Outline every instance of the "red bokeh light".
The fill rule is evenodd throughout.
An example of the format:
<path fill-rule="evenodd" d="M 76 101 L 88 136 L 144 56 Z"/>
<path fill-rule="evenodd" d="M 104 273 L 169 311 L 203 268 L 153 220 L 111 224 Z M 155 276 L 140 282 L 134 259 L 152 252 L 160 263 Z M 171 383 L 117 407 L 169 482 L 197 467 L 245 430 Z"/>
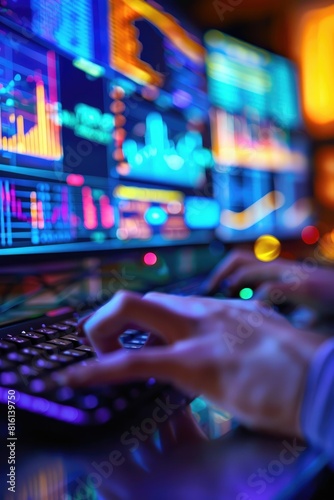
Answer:
<path fill-rule="evenodd" d="M 317 243 L 320 237 L 320 234 L 318 229 L 314 226 L 306 226 L 302 231 L 301 237 L 302 237 L 303 242 L 309 245 L 311 245 Z"/>

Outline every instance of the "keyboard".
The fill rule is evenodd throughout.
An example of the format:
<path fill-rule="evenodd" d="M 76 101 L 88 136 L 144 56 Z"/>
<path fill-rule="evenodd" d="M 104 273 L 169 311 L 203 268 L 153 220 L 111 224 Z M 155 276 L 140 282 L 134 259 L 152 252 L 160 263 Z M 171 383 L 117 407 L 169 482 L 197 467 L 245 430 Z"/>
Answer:
<path fill-rule="evenodd" d="M 42 317 L 0 327 L 0 407 L 5 411 L 5 406 L 14 400 L 16 431 L 24 434 L 30 432 L 31 428 L 38 429 L 38 435 L 43 438 L 46 433 L 50 437 L 50 421 L 52 421 L 52 434 L 57 440 L 59 435 L 66 439 L 80 438 L 83 429 L 88 430 L 92 436 L 97 436 L 112 424 L 114 429 L 118 423 L 149 414 L 151 408 L 155 405 L 158 397 L 163 401 L 167 398 L 172 405 L 183 406 L 192 401 L 168 384 L 161 384 L 152 378 L 146 381 L 127 384 L 111 385 L 89 388 L 72 389 L 66 386 L 60 387 L 52 378 L 52 372 L 77 363 L 84 365 L 96 355 L 92 346 L 83 344 L 78 334 L 77 325 L 80 318 L 93 311 L 81 311 L 80 315 L 72 310 L 65 311 L 51 311 Z M 143 347 L 148 337 L 147 333 L 134 330 L 128 330 L 119 337 L 124 349 L 139 349 Z M 0 419 L 0 424 L 4 429 L 8 421 Z M 182 288 L 178 287 L 180 295 Z"/>
<path fill-rule="evenodd" d="M 152 378 L 143 382 L 88 388 L 72 389 L 68 387 L 61 387 L 52 379 L 52 373 L 76 363 L 84 365 L 96 355 L 93 348 L 82 343 L 77 330 L 77 325 L 80 318 L 97 309 L 90 302 L 89 309 L 51 311 L 41 317 L 0 327 L 0 405 L 8 405 L 8 394 L 15 394 L 16 425 L 23 433 L 38 425 L 39 433 L 43 438 L 44 431 L 50 433 L 49 425 L 52 420 L 52 435 L 74 438 L 81 435 L 82 429 L 90 430 L 93 436 L 104 432 L 105 428 L 149 413 L 156 404 L 157 398 L 167 398 L 172 404 L 183 406 L 190 403 L 191 399 L 169 385 L 159 383 Z M 201 287 L 207 275 L 202 274 L 158 288 L 155 291 L 180 295 L 201 295 Z M 147 333 L 135 330 L 128 330 L 119 337 L 124 349 L 139 349 L 143 347 L 148 337 Z M 4 424 L 0 419 L 0 426 Z"/>

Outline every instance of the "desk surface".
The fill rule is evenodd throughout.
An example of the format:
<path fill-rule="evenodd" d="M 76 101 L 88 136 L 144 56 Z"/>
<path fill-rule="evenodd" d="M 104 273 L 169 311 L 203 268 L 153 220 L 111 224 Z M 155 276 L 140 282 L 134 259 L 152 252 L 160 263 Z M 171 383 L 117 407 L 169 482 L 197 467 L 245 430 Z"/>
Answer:
<path fill-rule="evenodd" d="M 111 431 L 104 439 L 95 442 L 83 433 L 81 442 L 76 444 L 62 443 L 50 444 L 20 435 L 17 444 L 16 497 L 9 492 L 4 496 L 5 500 L 110 500 L 253 500 L 309 498 L 316 478 L 327 462 L 325 458 L 292 438 L 275 438 L 249 432 L 239 427 L 231 430 L 217 439 L 208 439 L 188 408 L 175 413 L 166 421 L 154 427 L 148 419 L 142 421 L 139 427 L 129 425 L 121 431 Z"/>

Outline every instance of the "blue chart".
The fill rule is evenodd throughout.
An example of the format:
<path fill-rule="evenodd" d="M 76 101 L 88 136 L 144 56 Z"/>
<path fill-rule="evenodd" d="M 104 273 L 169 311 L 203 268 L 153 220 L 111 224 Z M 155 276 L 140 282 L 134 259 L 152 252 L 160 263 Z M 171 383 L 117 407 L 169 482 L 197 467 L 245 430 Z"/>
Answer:
<path fill-rule="evenodd" d="M 68 52 L 90 60 L 94 59 L 94 54 L 93 11 L 92 0 L 79 0 L 75 1 L 69 0 L 31 0 L 31 6 L 33 13 L 32 26 L 32 30 L 41 37 L 57 45 Z"/>
<path fill-rule="evenodd" d="M 168 115 L 165 122 L 160 113 L 152 112 L 147 115 L 144 123 L 136 124 L 127 136 L 122 147 L 124 156 L 127 163 L 127 169 L 123 165 L 117 172 L 132 179 L 163 183 L 188 187 L 200 187 L 205 180 L 205 168 L 210 165 L 211 153 L 203 147 L 203 137 L 198 131 L 186 130 L 186 123 L 182 116 L 177 124 L 174 118 L 168 123 Z"/>

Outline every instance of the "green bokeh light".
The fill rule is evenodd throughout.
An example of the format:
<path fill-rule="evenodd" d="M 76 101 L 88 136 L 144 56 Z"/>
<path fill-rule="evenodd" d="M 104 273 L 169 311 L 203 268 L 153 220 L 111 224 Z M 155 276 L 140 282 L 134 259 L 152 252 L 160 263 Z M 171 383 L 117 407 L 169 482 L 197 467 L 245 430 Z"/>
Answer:
<path fill-rule="evenodd" d="M 244 300 L 248 300 L 252 298 L 254 294 L 253 290 L 249 288 L 245 288 L 241 290 L 239 294 L 240 298 Z"/>

